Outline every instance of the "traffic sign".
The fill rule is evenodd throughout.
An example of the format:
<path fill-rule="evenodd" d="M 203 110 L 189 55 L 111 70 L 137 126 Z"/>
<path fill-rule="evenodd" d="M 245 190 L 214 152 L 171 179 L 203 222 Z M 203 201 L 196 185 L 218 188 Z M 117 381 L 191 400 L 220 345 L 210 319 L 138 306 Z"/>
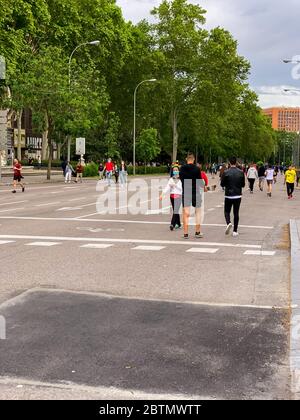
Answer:
<path fill-rule="evenodd" d="M 76 138 L 76 154 L 79 155 L 84 155 L 85 153 L 85 138 Z"/>

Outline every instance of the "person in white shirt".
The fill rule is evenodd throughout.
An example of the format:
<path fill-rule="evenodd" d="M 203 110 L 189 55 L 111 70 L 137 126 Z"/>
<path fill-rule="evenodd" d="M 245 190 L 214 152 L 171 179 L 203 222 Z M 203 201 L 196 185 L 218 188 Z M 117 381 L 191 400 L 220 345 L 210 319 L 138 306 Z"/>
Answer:
<path fill-rule="evenodd" d="M 267 195 L 270 197 L 272 197 L 272 192 L 274 180 L 274 170 L 270 164 L 267 169 L 265 174 L 267 183 Z"/>
<path fill-rule="evenodd" d="M 254 164 L 251 164 L 251 165 L 247 173 L 247 178 L 249 182 L 250 192 L 252 194 L 253 194 L 255 181 L 258 179 L 258 173 L 256 168 Z"/>
<path fill-rule="evenodd" d="M 160 197 L 160 200 L 162 200 L 165 194 L 170 193 L 170 199 L 172 206 L 173 210 L 173 214 L 170 226 L 170 231 L 176 230 L 181 228 L 180 212 L 180 208 L 182 203 L 182 194 L 183 190 L 182 187 L 182 183 L 179 177 L 179 168 L 175 167 L 173 170 L 173 174 L 168 183 L 166 187 Z"/>

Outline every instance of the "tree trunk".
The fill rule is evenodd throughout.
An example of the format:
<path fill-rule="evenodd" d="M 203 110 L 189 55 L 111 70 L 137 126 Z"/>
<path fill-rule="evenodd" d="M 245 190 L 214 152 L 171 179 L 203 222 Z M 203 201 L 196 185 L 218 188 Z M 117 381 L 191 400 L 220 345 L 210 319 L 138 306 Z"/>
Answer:
<path fill-rule="evenodd" d="M 48 164 L 47 173 L 47 180 L 50 180 L 51 178 L 52 161 L 53 153 L 53 146 L 50 135 L 49 138 L 48 142 L 49 154 Z"/>
<path fill-rule="evenodd" d="M 58 143 L 57 146 L 57 159 L 60 160 L 61 158 L 62 143 Z"/>
<path fill-rule="evenodd" d="M 20 162 L 22 158 L 22 131 L 21 133 L 22 127 L 22 118 L 23 110 L 19 110 L 21 111 L 17 111 L 17 128 L 18 132 L 17 151 L 17 158 Z"/>
<path fill-rule="evenodd" d="M 48 141 L 49 123 L 47 114 L 45 112 L 45 126 L 44 130 L 42 134 L 42 157 L 41 155 L 42 160 L 47 160 L 48 156 Z"/>
<path fill-rule="evenodd" d="M 173 133 L 173 151 L 172 158 L 174 163 L 177 159 L 178 145 L 178 137 L 179 139 L 178 132 L 178 123 L 177 112 L 175 108 L 171 111 L 172 133 Z"/>

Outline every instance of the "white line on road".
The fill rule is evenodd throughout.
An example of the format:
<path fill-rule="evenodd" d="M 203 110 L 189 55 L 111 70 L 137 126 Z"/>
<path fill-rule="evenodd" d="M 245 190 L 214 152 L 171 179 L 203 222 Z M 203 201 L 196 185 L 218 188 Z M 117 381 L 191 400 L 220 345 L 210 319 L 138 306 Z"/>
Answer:
<path fill-rule="evenodd" d="M 167 245 L 171 245 L 190 246 L 191 242 L 186 240 L 178 241 L 159 240 L 139 239 L 132 239 L 110 238 L 103 238 L 71 237 L 42 236 L 28 235 L 0 235 L 0 239 L 21 239 L 26 240 L 26 239 L 46 241 L 64 241 L 87 242 L 102 242 L 125 243 L 150 244 Z M 228 243 L 202 242 L 193 242 L 193 246 L 210 246 L 214 247 L 237 248 L 244 248 L 261 249 L 261 245 L 238 244 Z"/>
<path fill-rule="evenodd" d="M 54 205 L 60 204 L 60 202 L 50 202 L 52 203 L 47 203 L 43 204 L 35 205 L 35 207 L 44 207 Z"/>
<path fill-rule="evenodd" d="M 245 252 L 244 255 L 253 256 L 274 256 L 276 253 L 276 251 L 253 251 L 249 250 Z"/>
<path fill-rule="evenodd" d="M 18 201 L 3 203 L 0 204 L 0 206 L 3 206 L 15 204 L 19 204 L 28 202 L 28 200 L 23 200 L 25 201 Z"/>
<path fill-rule="evenodd" d="M 11 243 L 15 243 L 15 241 L 0 241 L 0 245 L 8 244 Z"/>
<path fill-rule="evenodd" d="M 68 200 L 68 202 L 72 202 L 84 200 L 88 197 L 79 197 L 74 199 Z"/>
<path fill-rule="evenodd" d="M 10 212 L 20 210 L 24 210 L 24 208 L 16 208 L 12 209 L 0 210 L 0 213 Z"/>
<path fill-rule="evenodd" d="M 113 244 L 85 244 L 87 245 L 83 245 L 79 248 L 97 249 L 105 249 L 110 248 L 114 246 Z"/>
<path fill-rule="evenodd" d="M 37 217 L 25 216 L 21 217 L 13 216 L 0 216 L 0 219 L 28 220 L 37 221 L 52 221 L 56 222 L 56 221 L 79 222 L 77 221 L 86 222 L 92 222 L 115 223 L 135 224 L 156 225 L 168 225 L 171 223 L 167 222 L 146 221 L 140 220 L 136 220 L 114 219 L 83 219 L 80 217 L 88 217 L 86 216 L 82 216 L 75 218 L 57 218 Z M 241 228 L 253 229 L 266 230 L 272 230 L 275 228 L 272 226 L 258 226 L 244 225 L 240 225 Z M 226 228 L 226 224 L 204 224 L 201 226 L 208 227 L 215 227 Z M 94 215 L 99 214 L 98 212 Z"/>
<path fill-rule="evenodd" d="M 138 246 L 134 248 L 132 248 L 132 250 L 141 251 L 160 251 L 166 248 L 162 246 Z"/>
<path fill-rule="evenodd" d="M 53 246 L 60 245 L 60 243 L 52 242 L 34 242 L 32 243 L 25 244 L 28 246 L 47 247 L 51 247 Z"/>
<path fill-rule="evenodd" d="M 192 248 L 188 250 L 185 252 L 190 253 L 205 253 L 214 254 L 218 252 L 219 250 L 220 249 L 212 248 Z"/>

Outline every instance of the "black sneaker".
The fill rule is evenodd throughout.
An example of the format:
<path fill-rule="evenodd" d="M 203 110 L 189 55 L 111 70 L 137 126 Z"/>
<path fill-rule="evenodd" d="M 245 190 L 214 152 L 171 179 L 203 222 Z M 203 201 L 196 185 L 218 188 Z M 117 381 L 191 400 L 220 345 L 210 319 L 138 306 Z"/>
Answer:
<path fill-rule="evenodd" d="M 174 230 L 174 226 L 172 225 L 170 225 L 170 231 L 173 231 Z"/>
<path fill-rule="evenodd" d="M 189 239 L 189 235 L 188 234 L 184 234 L 184 239 Z"/>
<path fill-rule="evenodd" d="M 22 192 L 25 192 L 25 187 L 22 187 Z"/>
<path fill-rule="evenodd" d="M 200 239 L 204 237 L 204 235 L 200 232 L 196 232 L 195 234 L 195 238 L 196 238 Z"/>
<path fill-rule="evenodd" d="M 13 190 L 12 193 L 16 193 L 16 190 Z"/>

